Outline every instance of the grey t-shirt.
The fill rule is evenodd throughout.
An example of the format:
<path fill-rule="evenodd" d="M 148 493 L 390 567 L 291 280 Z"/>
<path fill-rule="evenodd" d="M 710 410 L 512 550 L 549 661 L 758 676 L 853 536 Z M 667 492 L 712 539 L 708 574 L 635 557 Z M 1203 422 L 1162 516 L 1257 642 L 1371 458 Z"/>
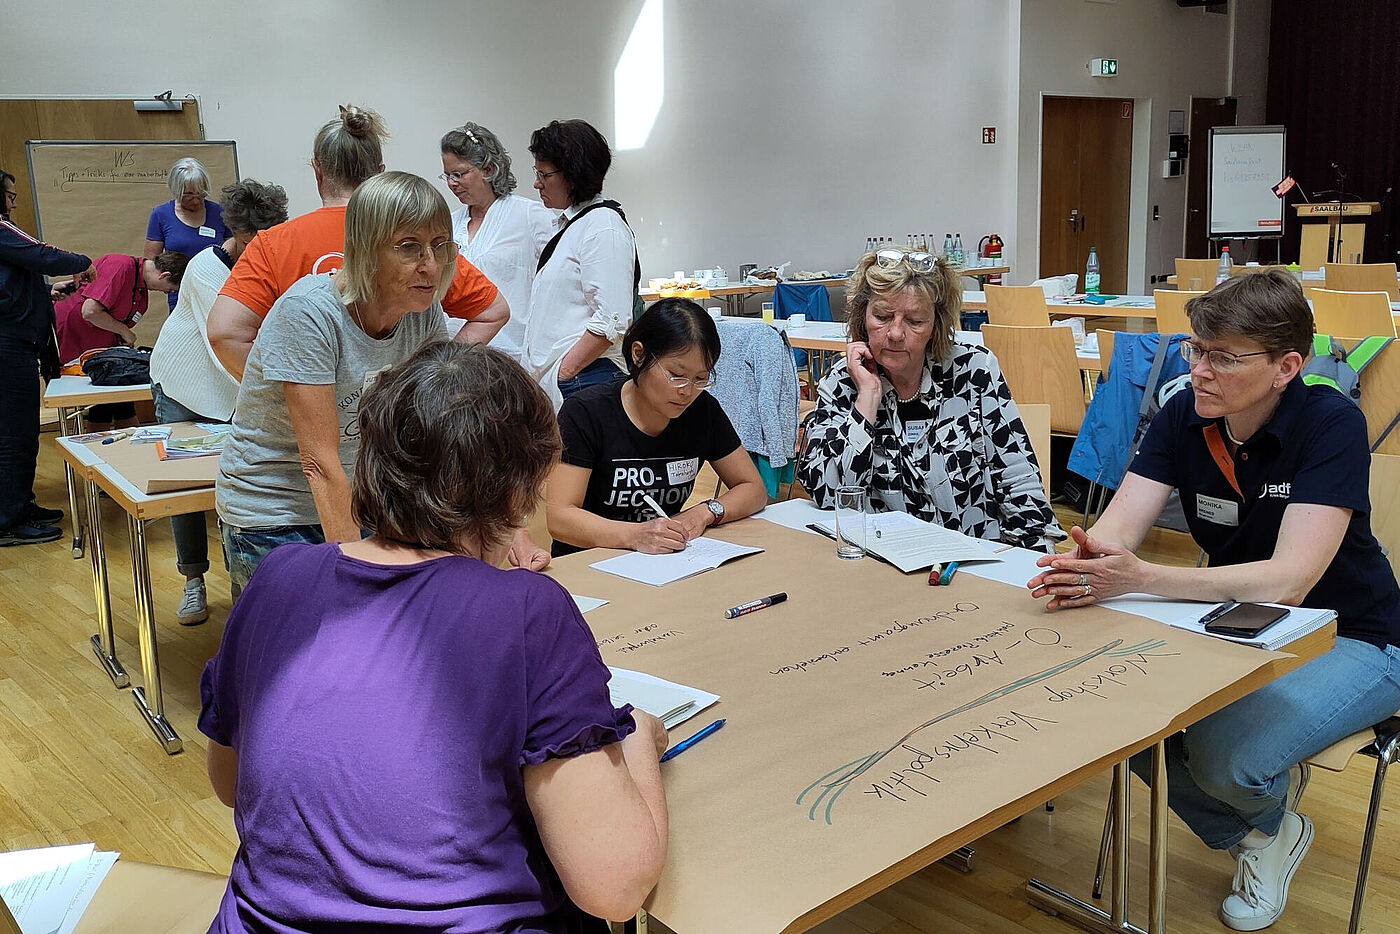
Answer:
<path fill-rule="evenodd" d="M 313 385 L 334 385 L 340 431 L 339 456 L 347 476 L 351 475 L 359 447 L 358 411 L 361 394 L 376 373 L 406 358 L 425 341 L 447 339 L 443 312 L 437 303 L 424 312 L 406 314 L 385 339 L 372 339 L 356 326 L 328 275 L 308 275 L 292 285 L 271 308 L 251 349 L 237 399 L 232 432 L 221 457 L 216 487 L 216 510 L 223 521 L 237 528 L 267 528 L 320 523 L 301 460 L 283 389 L 283 382 Z"/>

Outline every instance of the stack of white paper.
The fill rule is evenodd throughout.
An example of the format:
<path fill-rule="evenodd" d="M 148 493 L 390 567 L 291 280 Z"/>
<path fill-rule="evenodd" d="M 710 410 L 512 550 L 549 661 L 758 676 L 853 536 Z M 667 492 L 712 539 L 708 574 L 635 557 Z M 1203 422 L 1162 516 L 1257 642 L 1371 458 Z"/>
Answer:
<path fill-rule="evenodd" d="M 884 559 L 906 573 L 945 563 L 1001 559 L 992 544 L 934 524 L 904 512 L 883 512 L 866 515 L 865 550 Z M 827 519 L 814 524 L 825 534 L 835 538 L 835 519 Z"/>
<path fill-rule="evenodd" d="M 1213 608 L 1213 604 L 1202 604 L 1200 610 L 1178 619 L 1167 621 L 1170 626 L 1242 644 L 1270 650 L 1274 650 L 1323 627 L 1337 614 L 1331 610 L 1296 607 L 1288 607 L 1278 604 L 1264 604 L 1289 610 L 1288 615 L 1267 629 L 1260 637 L 1254 638 L 1235 637 L 1218 633 L 1206 633 L 1204 626 L 1199 619 Z"/>
<path fill-rule="evenodd" d="M 118 853 L 97 851 L 93 843 L 0 853 L 0 894 L 24 934 L 71 934 L 104 878 L 118 857 Z"/>
<path fill-rule="evenodd" d="M 593 563 L 589 567 L 631 580 L 655 586 L 660 586 L 717 568 L 731 559 L 761 552 L 762 548 L 739 545 L 706 536 L 702 536 L 689 542 L 683 551 L 667 554 L 649 554 L 631 552 Z"/>
<path fill-rule="evenodd" d="M 615 707 L 629 704 L 659 718 L 668 729 L 681 723 L 718 701 L 720 696 L 702 690 L 666 680 L 641 672 L 610 666 L 612 676 L 609 685 L 610 698 Z"/>

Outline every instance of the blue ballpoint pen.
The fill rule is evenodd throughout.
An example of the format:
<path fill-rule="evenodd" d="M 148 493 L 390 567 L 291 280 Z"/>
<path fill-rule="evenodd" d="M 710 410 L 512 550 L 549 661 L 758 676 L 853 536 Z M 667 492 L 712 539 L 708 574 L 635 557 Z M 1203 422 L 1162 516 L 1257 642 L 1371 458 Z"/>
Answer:
<path fill-rule="evenodd" d="M 659 761 L 664 762 L 668 761 L 702 740 L 716 732 L 723 727 L 726 721 L 725 719 L 719 719 L 688 738 L 681 741 L 666 751 L 661 757 Z"/>

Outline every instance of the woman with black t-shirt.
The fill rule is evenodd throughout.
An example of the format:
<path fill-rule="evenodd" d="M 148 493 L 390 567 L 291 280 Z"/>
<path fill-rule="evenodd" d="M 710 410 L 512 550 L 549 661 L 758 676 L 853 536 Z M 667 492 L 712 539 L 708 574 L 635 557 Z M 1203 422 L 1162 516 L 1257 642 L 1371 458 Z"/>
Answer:
<path fill-rule="evenodd" d="M 590 387 L 566 399 L 558 417 L 564 452 L 547 485 L 547 519 L 556 557 L 590 547 L 622 548 L 651 553 L 677 552 L 708 527 L 750 515 L 766 504 L 766 493 L 759 474 L 718 402 L 703 390 L 711 384 L 711 371 L 721 349 L 714 323 L 696 302 L 667 298 L 650 307 L 628 330 L 621 341 L 628 369 L 628 379 Z M 701 460 L 710 462 L 727 489 L 723 495 L 682 511 L 692 491 Z"/>

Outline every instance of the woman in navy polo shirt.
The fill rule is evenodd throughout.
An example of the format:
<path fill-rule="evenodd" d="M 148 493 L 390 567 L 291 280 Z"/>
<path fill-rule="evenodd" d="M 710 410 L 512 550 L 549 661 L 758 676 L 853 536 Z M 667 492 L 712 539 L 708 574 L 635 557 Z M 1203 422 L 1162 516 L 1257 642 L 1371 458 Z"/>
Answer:
<path fill-rule="evenodd" d="M 1027 584 L 1052 609 L 1077 607 L 1132 591 L 1199 600 L 1272 602 L 1335 610 L 1339 634 L 1333 650 L 1167 740 L 1171 808 L 1212 848 L 1228 849 L 1237 861 L 1233 890 L 1220 907 L 1221 920 L 1234 930 L 1256 931 L 1276 921 L 1286 903 L 1288 883 L 1312 840 L 1312 823 L 1286 807 L 1290 767 L 1348 735 L 1393 715 L 1400 706 L 1400 589 L 1369 524 L 1367 426 L 1358 407 L 1330 386 L 1304 384 L 1299 375 L 1311 346 L 1314 322 L 1300 288 L 1288 274 L 1274 272 L 1232 279 L 1186 304 L 1193 337 L 1181 346 L 1191 365 L 1192 392 L 1178 392 L 1156 416 L 1118 493 L 1089 533 L 1075 527 L 1073 553 L 1039 559 L 1046 570 Z M 1174 488 L 1179 490 L 1192 536 L 1211 558 L 1206 568 L 1166 567 L 1133 555 Z M 1131 764 L 1145 777 L 1147 762 L 1141 754 Z"/>

